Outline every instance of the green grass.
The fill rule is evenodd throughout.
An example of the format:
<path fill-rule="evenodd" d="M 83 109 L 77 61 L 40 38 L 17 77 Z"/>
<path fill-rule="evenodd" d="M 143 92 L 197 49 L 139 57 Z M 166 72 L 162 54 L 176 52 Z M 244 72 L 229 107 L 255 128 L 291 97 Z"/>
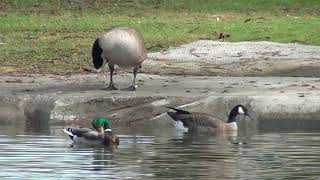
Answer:
<path fill-rule="evenodd" d="M 91 57 L 91 46 L 96 37 L 112 26 L 130 26 L 139 30 L 143 33 L 148 47 L 166 47 L 194 41 L 202 38 L 211 39 L 217 39 L 217 33 L 224 32 L 231 34 L 229 41 L 260 41 L 265 40 L 279 42 L 298 42 L 306 44 L 320 45 L 320 36 L 318 30 L 320 26 L 320 0 L 217 0 L 124 0 L 98 1 L 88 0 L 71 4 L 64 0 L 1 0 L 0 5 L 0 59 L 0 73 L 15 72 L 60 73 L 82 72 L 82 67 L 86 65 Z M 221 18 L 218 22 L 217 17 Z"/>

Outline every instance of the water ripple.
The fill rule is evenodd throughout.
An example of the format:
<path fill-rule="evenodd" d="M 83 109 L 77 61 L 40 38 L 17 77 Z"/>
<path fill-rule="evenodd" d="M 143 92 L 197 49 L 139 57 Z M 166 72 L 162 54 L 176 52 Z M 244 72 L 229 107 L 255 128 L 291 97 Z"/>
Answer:
<path fill-rule="evenodd" d="M 320 178 L 320 158 L 318 154 L 320 150 L 320 133 L 276 133 L 254 134 L 246 140 L 249 144 L 232 144 L 228 138 L 222 137 L 211 137 L 200 135 L 192 135 L 185 133 L 178 135 L 170 131 L 158 133 L 153 132 L 136 134 L 122 134 L 119 130 L 121 143 L 119 147 L 113 150 L 100 148 L 69 148 L 70 140 L 64 135 L 0 135 L 0 179 L 100 179 L 104 178 L 111 179 L 159 179 L 163 178 L 174 179 L 279 179 L 302 178 Z"/>

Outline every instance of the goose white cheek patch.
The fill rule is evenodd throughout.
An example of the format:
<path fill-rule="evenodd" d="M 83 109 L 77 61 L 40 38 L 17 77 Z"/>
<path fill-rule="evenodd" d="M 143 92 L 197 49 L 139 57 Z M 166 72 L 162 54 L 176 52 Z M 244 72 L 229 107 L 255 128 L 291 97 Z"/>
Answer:
<path fill-rule="evenodd" d="M 238 113 L 241 114 L 245 114 L 243 108 L 241 107 L 238 108 Z"/>

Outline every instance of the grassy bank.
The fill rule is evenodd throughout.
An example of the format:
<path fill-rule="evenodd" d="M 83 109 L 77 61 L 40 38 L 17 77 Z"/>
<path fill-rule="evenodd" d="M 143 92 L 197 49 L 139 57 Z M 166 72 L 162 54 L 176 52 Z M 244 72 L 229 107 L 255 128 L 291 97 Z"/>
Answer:
<path fill-rule="evenodd" d="M 135 27 L 143 33 L 150 51 L 164 47 L 173 46 L 201 39 L 217 39 L 217 33 L 224 32 L 232 35 L 227 41 L 260 41 L 264 40 L 287 43 L 294 42 L 316 45 L 320 45 L 320 36 L 317 30 L 320 26 L 320 0 L 261 0 L 257 1 L 247 0 L 236 1 L 232 0 L 161 0 L 128 0 L 124 1 L 112 0 L 106 2 L 97 0 L 70 1 L 62 0 L 1 0 L 0 5 L 0 73 L 13 72 L 32 72 L 59 73 L 82 72 L 82 67 L 86 65 L 90 57 L 91 46 L 94 39 L 111 26 L 128 26 Z"/>

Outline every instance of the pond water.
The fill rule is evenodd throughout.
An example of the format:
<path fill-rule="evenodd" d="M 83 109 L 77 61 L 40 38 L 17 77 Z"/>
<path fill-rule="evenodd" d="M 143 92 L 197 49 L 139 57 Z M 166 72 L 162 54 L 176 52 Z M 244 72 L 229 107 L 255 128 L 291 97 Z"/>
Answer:
<path fill-rule="evenodd" d="M 178 131 L 173 128 L 163 128 L 155 127 L 143 128 L 135 127 L 117 128 L 116 131 L 120 138 L 120 146 L 116 149 L 92 148 L 69 148 L 70 140 L 62 131 L 60 126 L 52 126 L 38 132 L 23 130 L 10 126 L 2 125 L 0 129 L 0 179 L 123 179 L 254 179 L 290 179 L 294 178 L 303 179 L 308 178 L 315 179 L 320 178 L 320 133 L 316 131 L 247 131 L 236 134 L 226 134 L 214 135 L 206 133 L 194 134 Z"/>

